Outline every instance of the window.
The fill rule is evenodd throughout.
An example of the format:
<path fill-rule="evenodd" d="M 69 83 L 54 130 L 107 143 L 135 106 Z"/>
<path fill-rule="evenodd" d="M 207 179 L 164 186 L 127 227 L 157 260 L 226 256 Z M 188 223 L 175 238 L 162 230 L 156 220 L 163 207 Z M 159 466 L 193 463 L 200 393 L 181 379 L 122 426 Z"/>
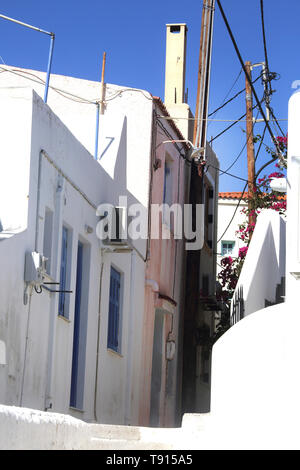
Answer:
<path fill-rule="evenodd" d="M 233 241 L 222 241 L 221 248 L 221 252 L 222 256 L 225 256 L 233 254 L 234 246 L 235 246 L 235 242 Z"/>
<path fill-rule="evenodd" d="M 205 182 L 204 191 L 205 216 L 205 221 L 204 234 L 205 240 L 209 248 L 211 249 L 213 248 L 214 232 L 214 214 L 213 216 L 214 208 L 214 191 L 211 187 L 208 182 Z"/>
<path fill-rule="evenodd" d="M 120 325 L 121 317 L 120 319 L 121 309 L 120 301 L 121 295 L 121 273 L 114 268 L 111 266 L 110 281 L 109 308 L 108 323 L 108 332 L 107 347 L 119 353 L 121 349 L 121 344 Z"/>
<path fill-rule="evenodd" d="M 209 275 L 203 275 L 202 280 L 202 292 L 205 297 L 209 295 Z"/>
<path fill-rule="evenodd" d="M 164 176 L 163 199 L 163 223 L 169 226 L 170 229 L 173 228 L 174 223 L 170 221 L 169 212 L 168 208 L 172 207 L 173 201 L 173 184 L 172 179 L 173 175 L 172 166 L 172 161 L 169 156 L 166 154 L 164 170 Z"/>
<path fill-rule="evenodd" d="M 44 227 L 43 249 L 43 255 L 47 258 L 46 265 L 46 270 L 47 274 L 51 275 L 51 265 L 52 243 L 53 221 L 53 212 L 49 209 L 46 208 L 45 212 Z"/>
<path fill-rule="evenodd" d="M 163 203 L 168 205 L 171 206 L 173 201 L 172 194 L 172 163 L 170 159 L 166 156 L 164 172 L 164 188 L 163 199 Z"/>
<path fill-rule="evenodd" d="M 70 238 L 69 233 L 69 229 L 63 226 L 62 234 L 61 255 L 60 278 L 60 283 L 59 290 L 62 291 L 68 290 L 68 250 L 69 240 Z M 58 314 L 65 317 L 68 317 L 66 297 L 66 292 L 59 292 L 59 301 Z"/>

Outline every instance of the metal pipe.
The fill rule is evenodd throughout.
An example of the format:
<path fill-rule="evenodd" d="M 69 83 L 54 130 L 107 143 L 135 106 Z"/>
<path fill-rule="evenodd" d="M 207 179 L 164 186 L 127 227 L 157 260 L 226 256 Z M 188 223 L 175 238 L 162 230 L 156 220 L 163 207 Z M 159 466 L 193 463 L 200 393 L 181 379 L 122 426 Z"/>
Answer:
<path fill-rule="evenodd" d="M 33 26 L 15 19 L 8 17 L 4 15 L 0 14 L 0 17 L 9 21 L 19 24 L 23 26 L 34 30 L 48 35 L 52 35 L 54 33 L 49 32 L 39 28 Z"/>
<path fill-rule="evenodd" d="M 100 110 L 102 115 L 104 111 L 104 78 L 105 72 L 106 56 L 106 52 L 104 52 L 103 55 L 102 67 L 101 80 L 101 95 L 100 102 L 97 102 L 96 107 L 97 105 L 96 116 L 96 126 L 95 147 L 95 153 L 94 157 L 96 161 L 97 160 L 98 152 L 99 130 L 99 122 Z"/>
<path fill-rule="evenodd" d="M 42 151 L 40 151 L 39 156 L 38 164 L 37 191 L 36 214 L 36 218 L 35 235 L 35 251 L 38 252 L 39 236 L 39 218 L 40 200 L 40 196 L 41 176 L 42 156 Z"/>
<path fill-rule="evenodd" d="M 102 67 L 101 84 L 101 114 L 105 113 L 104 112 L 104 78 L 105 74 L 106 56 L 106 52 L 104 52 L 103 55 Z"/>
<path fill-rule="evenodd" d="M 46 104 L 47 100 L 49 84 L 51 69 L 53 53 L 55 34 L 51 32 L 46 31 L 42 29 L 14 19 L 1 14 L 0 13 L 0 18 L 4 19 L 23 26 L 41 33 L 51 36 L 50 48 L 49 55 L 46 80 L 45 86 L 44 101 Z"/>
<path fill-rule="evenodd" d="M 96 127 L 95 144 L 95 152 L 94 157 L 96 161 L 98 156 L 98 151 L 99 129 L 99 123 L 100 109 L 100 105 L 101 104 L 97 103 L 96 108 Z"/>
<path fill-rule="evenodd" d="M 51 33 L 51 38 L 49 54 L 47 70 L 46 82 L 45 85 L 44 102 L 47 103 L 47 99 L 49 86 L 50 76 L 52 63 L 54 44 L 55 37 L 54 33 Z"/>

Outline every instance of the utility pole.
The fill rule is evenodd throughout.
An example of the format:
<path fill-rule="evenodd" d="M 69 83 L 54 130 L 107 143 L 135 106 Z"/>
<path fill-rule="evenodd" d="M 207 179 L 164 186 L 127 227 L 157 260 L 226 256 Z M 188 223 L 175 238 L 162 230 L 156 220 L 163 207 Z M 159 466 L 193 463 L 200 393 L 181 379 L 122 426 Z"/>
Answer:
<path fill-rule="evenodd" d="M 248 208 L 251 212 L 254 208 L 253 200 L 255 193 L 254 194 L 255 180 L 255 160 L 254 149 L 253 126 L 253 99 L 251 86 L 246 76 L 246 128 L 247 150 L 248 181 Z M 245 62 L 245 67 L 249 77 L 252 81 L 252 65 L 250 61 Z M 256 217 L 253 213 L 253 215 L 249 215 L 249 225 L 250 225 L 256 222 Z M 250 231 L 250 240 L 252 235 Z"/>
<path fill-rule="evenodd" d="M 201 29 L 200 48 L 199 58 L 198 77 L 196 108 L 194 130 L 193 143 L 195 147 L 206 147 L 207 116 L 208 110 L 208 103 L 210 83 L 210 74 L 212 50 L 213 28 L 214 22 L 215 0 L 204 0 L 203 5 Z"/>

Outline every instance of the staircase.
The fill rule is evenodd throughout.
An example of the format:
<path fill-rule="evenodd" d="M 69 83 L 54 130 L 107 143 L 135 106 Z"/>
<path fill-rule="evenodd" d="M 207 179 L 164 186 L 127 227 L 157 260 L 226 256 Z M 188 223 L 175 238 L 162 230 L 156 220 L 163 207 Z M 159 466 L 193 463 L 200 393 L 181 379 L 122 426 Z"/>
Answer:
<path fill-rule="evenodd" d="M 269 300 L 265 299 L 265 307 L 269 307 L 270 306 L 279 304 L 284 302 L 285 294 L 285 277 L 282 277 L 281 279 L 281 283 L 276 285 L 276 291 L 275 302 L 270 302 Z"/>

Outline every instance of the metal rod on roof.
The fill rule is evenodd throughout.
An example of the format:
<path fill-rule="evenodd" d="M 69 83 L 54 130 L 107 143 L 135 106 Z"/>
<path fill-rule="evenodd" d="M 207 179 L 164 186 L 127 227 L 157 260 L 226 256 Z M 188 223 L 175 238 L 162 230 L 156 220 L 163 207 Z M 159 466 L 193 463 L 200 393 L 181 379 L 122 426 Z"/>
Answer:
<path fill-rule="evenodd" d="M 46 79 L 45 87 L 44 100 L 45 104 L 47 101 L 48 92 L 50 77 L 52 63 L 53 53 L 55 34 L 51 32 L 46 31 L 42 29 L 20 21 L 1 14 L 0 13 L 0 18 L 7 20 L 20 25 L 36 31 L 50 36 L 51 38 L 50 46 L 48 63 Z"/>
<path fill-rule="evenodd" d="M 49 32 L 31 25 L 28 24 L 12 18 L 8 17 L 4 15 L 0 14 L 0 17 L 7 20 L 21 25 L 28 28 L 35 30 L 39 32 L 41 32 L 48 35 L 52 35 L 54 33 Z"/>
<path fill-rule="evenodd" d="M 96 161 L 98 158 L 98 152 L 99 132 L 99 123 L 100 113 L 103 114 L 104 110 L 104 78 L 105 72 L 106 56 L 106 52 L 104 52 L 103 55 L 102 67 L 101 80 L 101 97 L 99 102 L 97 102 L 96 115 L 96 126 L 95 147 L 95 152 L 94 157 Z"/>
<path fill-rule="evenodd" d="M 98 102 L 96 105 L 96 127 L 95 144 L 95 151 L 94 156 L 95 160 L 98 160 L 98 149 L 99 131 L 99 123 L 100 109 L 100 105 Z"/>
<path fill-rule="evenodd" d="M 101 114 L 103 114 L 104 110 L 104 77 L 105 73 L 106 57 L 106 52 L 104 52 L 103 55 L 102 67 L 101 84 L 101 110 L 100 108 Z"/>
<path fill-rule="evenodd" d="M 47 103 L 47 101 L 49 85 L 51 70 L 53 55 L 54 44 L 55 36 L 52 32 L 51 34 L 51 39 L 50 46 L 48 63 L 46 79 L 45 88 L 44 98 L 44 102 Z"/>

